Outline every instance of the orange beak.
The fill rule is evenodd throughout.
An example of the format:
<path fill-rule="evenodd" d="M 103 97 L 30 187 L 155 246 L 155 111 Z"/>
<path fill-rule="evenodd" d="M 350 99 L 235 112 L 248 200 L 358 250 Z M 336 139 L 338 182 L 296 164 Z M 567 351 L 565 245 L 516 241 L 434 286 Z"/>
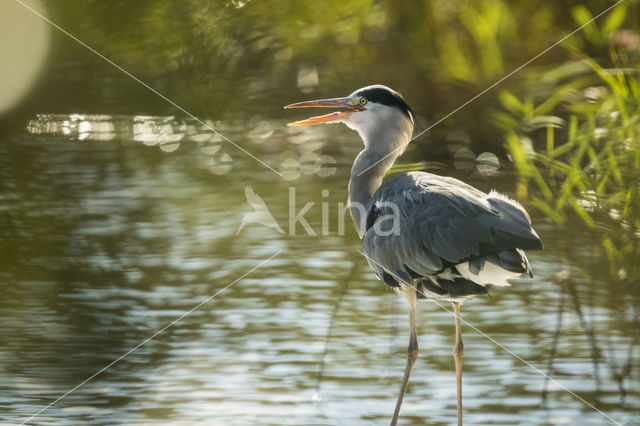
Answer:
<path fill-rule="evenodd" d="M 349 104 L 350 98 L 332 98 L 330 99 L 315 100 L 296 103 L 285 106 L 284 109 L 299 108 L 324 107 L 325 108 L 347 108 L 351 111 L 339 111 L 319 116 L 309 118 L 304 120 L 288 123 L 288 126 L 294 126 L 339 122 L 346 118 L 354 112 L 363 110 L 361 107 Z"/>

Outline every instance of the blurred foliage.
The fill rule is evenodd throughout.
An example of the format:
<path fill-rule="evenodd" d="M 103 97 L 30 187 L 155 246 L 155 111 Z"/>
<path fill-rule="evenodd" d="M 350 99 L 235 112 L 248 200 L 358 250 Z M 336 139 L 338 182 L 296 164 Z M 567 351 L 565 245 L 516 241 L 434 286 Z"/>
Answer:
<path fill-rule="evenodd" d="M 493 121 L 502 131 L 508 152 L 518 173 L 517 192 L 519 200 L 529 199 L 531 204 L 543 213 L 554 229 L 561 229 L 564 237 L 555 242 L 554 252 L 568 268 L 558 273 L 556 283 L 560 294 L 557 325 L 547 370 L 552 373 L 558 340 L 562 330 L 562 314 L 567 307 L 574 310 L 590 347 L 597 403 L 601 387 L 602 366 L 617 381 L 623 406 L 636 361 L 633 355 L 640 343 L 638 329 L 640 314 L 640 128 L 640 36 L 630 23 L 629 17 L 637 18 L 636 3 L 629 2 L 620 5 L 596 22 L 585 25 L 584 30 L 562 43 L 568 59 L 551 67 L 524 70 L 519 87 L 501 90 L 498 95 L 501 107 L 493 111 Z M 602 339 L 593 324 L 596 304 L 607 306 L 613 314 L 608 318 L 612 328 L 637 330 L 626 342 Z M 586 24 L 595 16 L 585 4 L 571 7 L 570 14 L 578 26 Z M 576 282 L 584 283 L 579 292 Z"/>
<path fill-rule="evenodd" d="M 193 113 L 219 117 L 226 114 L 239 118 L 244 114 L 271 116 L 284 104 L 309 97 L 338 96 L 368 84 L 384 83 L 404 93 L 415 111 L 434 122 L 572 31 L 594 11 L 605 10 L 612 2 L 601 0 L 568 1 L 564 2 L 517 0 L 419 0 L 404 2 L 361 0 L 348 1 L 328 0 L 319 2 L 227 0 L 187 0 L 179 2 L 160 0 L 122 1 L 69 0 L 49 3 L 53 19 L 68 31 Z M 500 150 L 499 132 L 490 123 L 490 110 L 498 105 L 494 93 L 480 98 L 433 129 L 434 140 L 445 140 L 453 130 L 471 135 L 469 143 L 479 150 Z M 628 28 L 639 28 L 638 1 L 629 0 L 609 14 L 603 33 L 588 27 L 579 38 L 592 56 L 607 50 L 611 34 L 623 23 Z M 90 90 L 65 90 L 64 97 L 70 99 L 83 93 L 106 96 L 111 92 L 121 92 L 123 86 L 112 78 L 105 78 L 101 85 Z M 567 61 L 571 56 L 566 50 L 554 49 L 536 61 L 537 65 L 556 65 Z M 73 65 L 60 72 L 79 72 L 78 62 L 88 55 L 65 47 L 56 58 L 63 56 Z M 442 144 L 421 144 L 421 148 L 437 156 L 443 150 Z M 104 63 L 84 71 L 94 74 L 106 73 Z M 150 113 L 165 104 L 148 102 L 142 106 Z M 511 78 L 500 87 L 519 87 L 521 79 Z M 131 105 L 139 114 L 142 96 L 135 95 Z M 78 104 L 87 105 L 88 99 L 81 99 Z"/>
<path fill-rule="evenodd" d="M 575 59 L 548 71 L 531 76 L 530 83 L 516 94 L 503 90 L 499 96 L 503 109 L 494 113 L 495 122 L 504 131 L 509 152 L 520 176 L 517 188 L 518 196 L 524 198 L 530 193 L 533 205 L 542 211 L 554 224 L 566 227 L 570 223 L 582 223 L 577 232 L 583 232 L 586 225 L 597 243 L 591 245 L 594 261 L 607 261 L 610 276 L 626 283 L 637 283 L 640 267 L 637 261 L 640 254 L 640 37 L 620 29 L 628 9 L 620 6 L 598 25 L 592 24 L 586 27 L 583 36 L 572 39 L 565 46 Z M 578 24 L 586 23 L 592 16 L 583 5 L 572 8 L 572 15 Z M 595 59 L 587 55 L 586 50 L 608 48 L 607 58 Z M 610 42 L 616 38 L 634 42 L 616 46 Z"/>

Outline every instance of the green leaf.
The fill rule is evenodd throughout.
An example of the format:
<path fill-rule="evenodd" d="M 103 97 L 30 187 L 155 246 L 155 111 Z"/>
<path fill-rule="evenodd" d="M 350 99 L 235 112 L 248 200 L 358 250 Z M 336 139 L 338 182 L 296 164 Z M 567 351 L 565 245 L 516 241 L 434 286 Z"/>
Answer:
<path fill-rule="evenodd" d="M 602 34 L 605 38 L 609 36 L 622 25 L 626 17 L 627 8 L 625 4 L 620 4 L 609 12 L 607 17 L 602 25 Z"/>
<path fill-rule="evenodd" d="M 550 123 L 548 123 L 547 126 L 546 140 L 547 142 L 547 151 L 549 154 L 553 153 L 554 147 L 554 126 Z"/>
<path fill-rule="evenodd" d="M 503 90 L 499 94 L 499 99 L 503 106 L 509 111 L 514 114 L 522 114 L 523 105 L 517 97 L 511 93 Z"/>
<path fill-rule="evenodd" d="M 569 201 L 571 206 L 589 228 L 593 228 L 595 227 L 595 223 L 589 214 L 577 201 L 577 199 L 573 198 Z"/>
<path fill-rule="evenodd" d="M 576 23 L 581 26 L 586 25 L 583 29 L 585 36 L 588 40 L 594 43 L 599 44 L 600 40 L 601 40 L 599 32 L 594 22 L 592 21 L 593 17 L 587 8 L 583 4 L 575 7 L 570 11 Z M 591 21 L 588 25 L 587 23 L 590 21 Z"/>

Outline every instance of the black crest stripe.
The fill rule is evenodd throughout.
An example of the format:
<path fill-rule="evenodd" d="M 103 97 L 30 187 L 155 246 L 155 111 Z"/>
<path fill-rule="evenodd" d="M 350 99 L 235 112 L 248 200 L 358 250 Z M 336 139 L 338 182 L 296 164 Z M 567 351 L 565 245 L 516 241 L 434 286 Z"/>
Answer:
<path fill-rule="evenodd" d="M 357 95 L 365 97 L 368 101 L 377 103 L 392 107 L 396 107 L 411 118 L 412 118 L 413 114 L 412 110 L 400 95 L 394 91 L 384 86 L 375 85 L 365 88 L 357 92 Z"/>

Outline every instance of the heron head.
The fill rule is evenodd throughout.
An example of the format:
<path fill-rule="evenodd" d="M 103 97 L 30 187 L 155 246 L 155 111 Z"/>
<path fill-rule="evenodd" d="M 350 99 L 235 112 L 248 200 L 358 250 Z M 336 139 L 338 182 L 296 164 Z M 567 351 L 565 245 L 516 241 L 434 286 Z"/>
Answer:
<path fill-rule="evenodd" d="M 382 85 L 372 85 L 357 90 L 347 97 L 316 100 L 296 103 L 285 106 L 284 109 L 295 108 L 324 107 L 335 108 L 341 108 L 342 110 L 319 116 L 313 117 L 287 124 L 291 126 L 332 123 L 343 123 L 358 132 L 366 144 L 376 136 L 390 132 L 395 132 L 405 134 L 410 138 L 414 123 L 411 109 L 400 95 L 392 89 Z"/>

